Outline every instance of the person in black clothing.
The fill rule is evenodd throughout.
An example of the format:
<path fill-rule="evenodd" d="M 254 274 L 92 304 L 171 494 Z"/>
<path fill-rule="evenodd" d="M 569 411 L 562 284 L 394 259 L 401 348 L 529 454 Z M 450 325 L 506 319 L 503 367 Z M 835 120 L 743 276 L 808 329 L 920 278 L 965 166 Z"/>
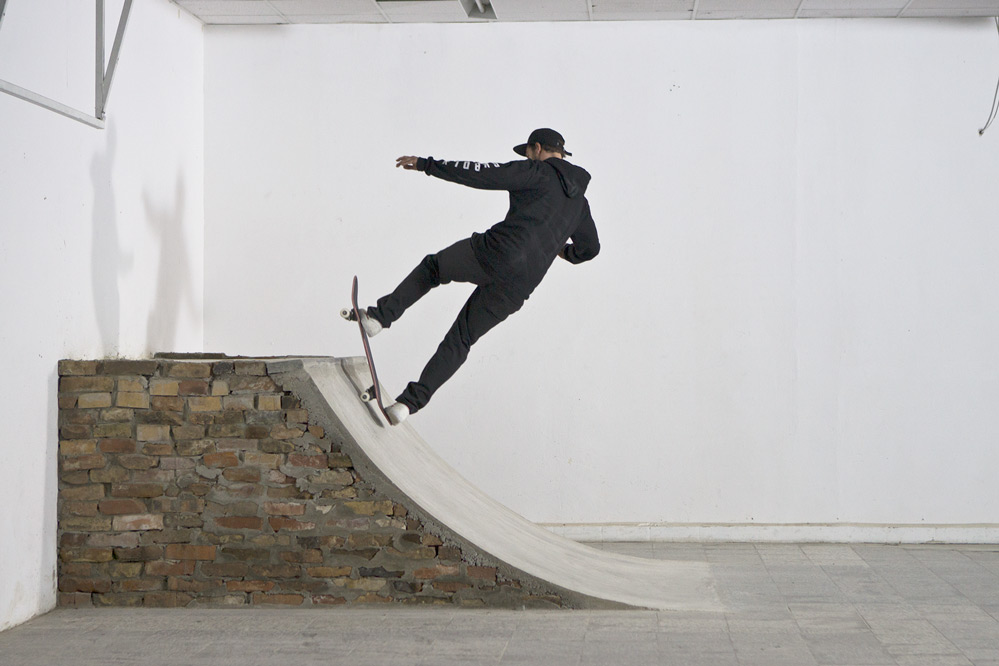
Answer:
<path fill-rule="evenodd" d="M 377 300 L 377 304 L 360 313 L 361 322 L 369 336 L 391 326 L 416 301 L 438 285 L 458 281 L 477 285 L 417 382 L 411 382 L 387 411 L 394 425 L 427 405 L 435 391 L 463 364 L 472 345 L 489 330 L 519 309 L 543 278 L 557 256 L 575 265 L 594 258 L 601 249 L 585 192 L 591 177 L 587 171 L 564 160 L 572 154 L 565 150 L 563 137 L 553 129 L 544 128 L 532 131 L 527 142 L 513 148 L 515 152 L 527 158 L 503 164 L 439 160 L 409 156 L 398 157 L 396 166 L 475 188 L 509 191 L 510 206 L 505 218 L 484 233 L 476 233 L 435 254 L 427 255 L 393 292 Z"/>

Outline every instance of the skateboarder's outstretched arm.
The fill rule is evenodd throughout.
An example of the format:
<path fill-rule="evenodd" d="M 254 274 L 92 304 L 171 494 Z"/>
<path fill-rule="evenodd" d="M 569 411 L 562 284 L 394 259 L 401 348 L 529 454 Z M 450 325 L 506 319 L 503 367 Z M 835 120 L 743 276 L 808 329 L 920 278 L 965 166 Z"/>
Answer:
<path fill-rule="evenodd" d="M 584 203 L 577 227 L 570 237 L 571 243 L 567 245 L 559 252 L 559 256 L 573 264 L 578 264 L 593 259 L 599 252 L 600 246 L 595 224 L 592 218 L 588 202 L 584 199 Z"/>
<path fill-rule="evenodd" d="M 436 160 L 432 157 L 424 158 L 405 156 L 397 159 L 397 165 L 409 170 L 418 170 L 439 178 L 478 189 L 499 190 L 511 190 L 528 189 L 540 182 L 541 176 L 537 163 L 531 160 L 521 160 L 505 163 L 482 163 L 470 161 L 452 161 Z"/>

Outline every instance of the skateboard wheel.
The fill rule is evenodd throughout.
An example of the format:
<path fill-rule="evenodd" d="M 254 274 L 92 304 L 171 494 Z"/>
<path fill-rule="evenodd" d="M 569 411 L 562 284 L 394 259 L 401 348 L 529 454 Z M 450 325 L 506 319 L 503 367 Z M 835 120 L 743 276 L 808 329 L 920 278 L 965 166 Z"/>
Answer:
<path fill-rule="evenodd" d="M 370 390 L 362 393 L 360 397 L 363 402 L 371 402 L 374 398 L 374 394 Z"/>
<path fill-rule="evenodd" d="M 353 320 L 353 312 L 350 308 L 345 308 L 340 311 L 341 317 L 348 320 Z"/>

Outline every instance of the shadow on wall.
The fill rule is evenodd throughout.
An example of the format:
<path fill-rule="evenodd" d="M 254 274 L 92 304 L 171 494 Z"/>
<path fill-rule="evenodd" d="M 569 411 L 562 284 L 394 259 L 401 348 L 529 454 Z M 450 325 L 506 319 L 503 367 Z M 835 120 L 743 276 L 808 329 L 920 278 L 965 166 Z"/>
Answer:
<path fill-rule="evenodd" d="M 144 193 L 143 198 L 148 227 L 158 236 L 159 255 L 157 283 L 154 302 L 147 321 L 147 351 L 175 351 L 178 320 L 182 307 L 191 320 L 198 316 L 191 278 L 187 244 L 184 232 L 183 213 L 185 206 L 185 191 L 182 175 L 178 174 L 176 183 L 174 202 L 168 206 L 161 206 L 154 202 L 148 192 Z"/>
<path fill-rule="evenodd" d="M 117 138 L 115 128 L 108 124 L 106 149 L 94 155 L 91 165 L 91 175 L 94 193 L 91 255 L 92 261 L 92 287 L 94 308 L 100 337 L 101 353 L 106 356 L 117 356 L 120 345 L 120 296 L 118 282 L 120 273 L 131 266 L 131 256 L 125 257 L 119 242 L 114 194 L 111 179 L 115 158 Z"/>

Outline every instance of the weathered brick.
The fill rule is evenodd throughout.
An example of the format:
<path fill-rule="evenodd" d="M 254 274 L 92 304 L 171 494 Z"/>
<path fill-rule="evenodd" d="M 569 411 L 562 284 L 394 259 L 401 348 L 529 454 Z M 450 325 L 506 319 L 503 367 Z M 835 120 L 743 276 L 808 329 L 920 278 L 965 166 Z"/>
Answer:
<path fill-rule="evenodd" d="M 262 376 L 267 374 L 265 363 L 260 361 L 252 361 L 238 360 L 234 362 L 234 370 L 235 374 L 239 375 Z"/>
<path fill-rule="evenodd" d="M 179 544 L 173 544 L 166 547 L 166 559 L 171 560 L 205 560 L 210 561 L 215 559 L 217 547 L 213 546 L 183 545 Z"/>
<path fill-rule="evenodd" d="M 255 468 L 236 467 L 224 469 L 223 476 L 228 481 L 239 483 L 258 483 L 261 479 L 260 470 Z"/>
<path fill-rule="evenodd" d="M 288 454 L 288 464 L 293 466 L 325 469 L 328 465 L 327 455 L 323 454 L 315 455 L 293 454 Z"/>
<path fill-rule="evenodd" d="M 86 545 L 96 548 L 137 548 L 139 545 L 139 534 L 134 532 L 117 534 L 111 533 L 103 533 L 87 535 Z"/>
<path fill-rule="evenodd" d="M 257 396 L 257 409 L 263 411 L 281 411 L 281 396 L 274 394 L 262 394 Z"/>
<path fill-rule="evenodd" d="M 354 514 L 370 516 L 377 514 L 386 515 L 391 515 L 393 511 L 393 502 L 386 500 L 381 501 L 349 501 L 344 503 Z"/>
<path fill-rule="evenodd" d="M 258 561 L 265 562 L 270 559 L 270 551 L 264 548 L 246 548 L 231 546 L 225 546 L 221 548 L 220 557 L 227 559 L 237 560 L 243 562 L 249 562 Z"/>
<path fill-rule="evenodd" d="M 264 592 L 272 590 L 276 584 L 274 581 L 226 581 L 226 587 L 228 591 L 251 592 Z"/>
<path fill-rule="evenodd" d="M 163 515 L 145 514 L 139 515 L 121 515 L 113 517 L 113 529 L 116 531 L 131 531 L 162 530 L 164 527 L 164 519 Z"/>
<path fill-rule="evenodd" d="M 306 507 L 305 504 L 297 503 L 264 502 L 263 507 L 265 512 L 270 515 L 297 516 L 304 515 Z"/>
<path fill-rule="evenodd" d="M 213 424 L 208 426 L 208 437 L 216 439 L 220 438 L 227 439 L 235 439 L 244 438 L 246 426 L 240 423 L 238 424 Z"/>
<path fill-rule="evenodd" d="M 130 455 L 120 455 L 118 458 L 118 464 L 127 469 L 137 470 L 138 469 L 149 469 L 158 465 L 158 458 L 139 454 L 132 454 Z"/>
<path fill-rule="evenodd" d="M 414 572 L 414 578 L 418 580 L 431 580 L 443 577 L 460 575 L 460 567 L 457 565 L 437 565 L 433 567 L 418 568 Z"/>
<path fill-rule="evenodd" d="M 201 572 L 204 576 L 221 577 L 243 577 L 247 575 L 249 571 L 249 565 L 243 562 L 202 562 L 200 565 Z"/>
<path fill-rule="evenodd" d="M 184 407 L 184 399 L 179 397 L 173 397 L 155 396 L 151 398 L 151 408 L 161 414 L 178 413 L 183 411 Z"/>
<path fill-rule="evenodd" d="M 425 547 L 412 550 L 403 551 L 393 548 L 386 548 L 386 553 L 393 556 L 397 556 L 409 559 L 422 559 L 429 560 L 434 558 L 436 554 L 435 549 L 430 547 Z"/>
<path fill-rule="evenodd" d="M 318 439 L 322 440 L 325 436 L 325 430 L 320 426 L 314 425 L 310 425 L 308 429 L 309 433 Z"/>
<path fill-rule="evenodd" d="M 270 438 L 277 440 L 283 440 L 296 439 L 304 435 L 304 429 L 297 427 L 289 427 L 284 424 L 279 423 L 272 426 L 270 433 Z"/>
<path fill-rule="evenodd" d="M 220 527 L 230 529 L 244 529 L 261 530 L 263 522 L 262 518 L 246 516 L 230 516 L 228 517 L 220 517 L 215 519 L 216 524 Z"/>
<path fill-rule="evenodd" d="M 293 443 L 289 441 L 281 441 L 266 439 L 260 440 L 259 450 L 267 453 L 278 454 L 286 454 L 295 451 L 295 447 Z"/>
<path fill-rule="evenodd" d="M 148 380 L 143 377 L 120 377 L 117 381 L 117 391 L 120 393 L 124 392 L 129 393 L 144 393 L 148 386 Z"/>
<path fill-rule="evenodd" d="M 162 592 L 154 592 L 148 593 L 143 596 L 143 605 L 147 607 L 172 608 L 173 607 L 186 607 L 193 601 L 194 597 L 184 592 L 166 591 Z"/>
<path fill-rule="evenodd" d="M 304 601 L 304 596 L 300 594 L 268 594 L 256 592 L 252 594 L 252 603 L 256 605 L 261 604 L 294 605 L 301 605 Z"/>
<path fill-rule="evenodd" d="M 356 532 L 349 535 L 347 539 L 346 545 L 348 549 L 381 548 L 387 546 L 392 543 L 392 536 L 367 533 Z"/>
<path fill-rule="evenodd" d="M 113 554 L 111 548 L 60 548 L 60 560 L 64 562 L 86 562 L 95 563 L 108 562 L 112 560 Z"/>
<path fill-rule="evenodd" d="M 66 393 L 75 392 L 98 393 L 106 393 L 110 394 L 114 389 L 114 379 L 105 377 L 63 377 L 59 383 L 59 390 Z"/>
<path fill-rule="evenodd" d="M 167 366 L 165 374 L 168 377 L 187 379 L 207 378 L 211 376 L 211 364 L 205 363 L 198 363 L 184 362 L 182 363 L 175 363 Z"/>
<path fill-rule="evenodd" d="M 233 393 L 248 393 L 278 392 L 278 387 L 268 376 L 233 376 L 229 378 L 230 390 Z"/>
<path fill-rule="evenodd" d="M 309 416 L 307 411 L 302 409 L 298 409 L 296 410 L 289 410 L 285 412 L 285 421 L 290 424 L 307 424 Z"/>
<path fill-rule="evenodd" d="M 170 441 L 170 425 L 163 425 L 143 424 L 137 426 L 137 439 L 142 442 L 153 441 Z"/>
<path fill-rule="evenodd" d="M 79 395 L 77 401 L 77 406 L 82 409 L 87 409 L 106 408 L 112 406 L 112 393 L 87 393 Z"/>
<path fill-rule="evenodd" d="M 350 457 L 342 453 L 336 452 L 328 454 L 328 466 L 332 468 L 352 468 L 353 466 Z"/>
<path fill-rule="evenodd" d="M 134 548 L 114 548 L 114 559 L 121 561 L 153 561 L 163 559 L 164 549 L 162 546 L 142 546 Z"/>
<path fill-rule="evenodd" d="M 58 397 L 58 403 L 59 409 L 64 410 L 75 409 L 77 406 L 78 399 L 76 395 L 70 394 L 60 394 Z"/>
<path fill-rule="evenodd" d="M 129 439 L 120 439 L 103 439 L 99 441 L 99 447 L 102 453 L 134 453 L 136 450 L 136 444 L 135 440 Z"/>
<path fill-rule="evenodd" d="M 257 440 L 233 438 L 226 438 L 222 439 L 216 440 L 216 447 L 219 451 L 232 450 L 240 450 L 244 451 L 251 450 L 257 450 L 258 446 Z"/>
<path fill-rule="evenodd" d="M 220 468 L 235 467 L 239 465 L 239 460 L 236 454 L 230 451 L 215 453 L 209 453 L 205 454 L 203 459 L 205 467 L 214 468 Z"/>
<path fill-rule="evenodd" d="M 177 454 L 183 456 L 200 456 L 209 453 L 215 452 L 215 443 L 210 440 L 197 440 L 195 441 L 181 441 L 177 442 L 176 447 Z"/>
<path fill-rule="evenodd" d="M 196 466 L 195 460 L 191 458 L 179 457 L 163 457 L 159 459 L 159 465 L 161 469 L 168 470 L 193 470 Z"/>
<path fill-rule="evenodd" d="M 162 496 L 164 493 L 163 485 L 150 483 L 122 483 L 122 484 L 112 484 L 112 497 L 154 498 Z"/>
<path fill-rule="evenodd" d="M 174 499 L 168 498 L 158 498 L 153 501 L 153 511 L 160 513 L 201 513 L 205 511 L 206 504 L 205 500 L 193 498 Z"/>
<path fill-rule="evenodd" d="M 164 397 L 179 396 L 180 383 L 178 380 L 157 378 L 151 380 L 149 386 L 149 393 L 155 397 Z"/>
<path fill-rule="evenodd" d="M 168 442 L 148 442 L 143 444 L 142 453 L 148 456 L 165 456 L 172 455 L 174 451 L 174 447 L 172 443 Z"/>
<path fill-rule="evenodd" d="M 216 412 L 221 411 L 222 406 L 220 397 L 192 397 L 187 399 L 188 405 L 192 412 Z"/>
<path fill-rule="evenodd" d="M 160 362 L 153 360 L 138 361 L 132 360 L 107 360 L 100 363 L 98 369 L 98 373 L 102 375 L 136 375 L 149 376 L 154 374 L 157 370 Z"/>
<path fill-rule="evenodd" d="M 439 559 L 443 561 L 461 561 L 461 552 L 459 548 L 451 546 L 442 546 L 437 550 Z"/>
<path fill-rule="evenodd" d="M 134 417 L 134 410 L 127 408 L 111 408 L 107 409 L 101 410 L 100 415 L 101 422 L 106 423 L 126 423 L 132 421 Z"/>
<path fill-rule="evenodd" d="M 60 490 L 59 495 L 60 499 L 71 501 L 98 500 L 104 498 L 104 486 L 101 484 L 92 484 L 73 487 Z"/>
<path fill-rule="evenodd" d="M 62 470 L 68 472 L 75 471 L 99 469 L 104 467 L 107 463 L 105 456 L 98 454 L 88 454 L 67 458 L 61 458 L 61 466 Z"/>
<path fill-rule="evenodd" d="M 99 504 L 99 509 L 101 513 L 108 515 L 126 515 L 143 513 L 147 510 L 144 502 L 134 499 L 103 499 Z"/>
<path fill-rule="evenodd" d="M 268 521 L 272 529 L 276 530 L 300 531 L 315 529 L 316 523 L 300 521 L 288 518 L 276 517 L 270 517 Z"/>
<path fill-rule="evenodd" d="M 62 507 L 61 514 L 63 517 L 68 516 L 97 516 L 97 502 L 93 501 L 71 501 L 69 502 L 64 502 Z"/>
<path fill-rule="evenodd" d="M 322 578 L 345 577 L 350 576 L 353 567 L 346 566 L 334 567 L 323 566 L 325 567 L 315 567 L 307 568 L 308 575 L 317 578 Z"/>
<path fill-rule="evenodd" d="M 75 608 L 93 607 L 92 594 L 88 593 L 59 593 L 57 603 L 58 607 Z"/>
<path fill-rule="evenodd" d="M 221 399 L 225 411 L 249 411 L 254 409 L 254 400 L 252 395 L 227 395 Z"/>
<path fill-rule="evenodd" d="M 309 481 L 314 484 L 319 485 L 331 485 L 344 486 L 353 484 L 354 479 L 351 473 L 347 471 L 338 469 L 325 469 L 315 474 L 309 475 Z"/>
<path fill-rule="evenodd" d="M 229 395 L 229 385 L 227 381 L 221 380 L 214 380 L 211 385 L 211 395 L 214 396 L 220 397 Z"/>
<path fill-rule="evenodd" d="M 59 591 L 64 592 L 100 593 L 105 593 L 111 591 L 111 581 L 102 579 L 60 577 L 59 582 Z"/>
<path fill-rule="evenodd" d="M 234 361 L 218 361 L 212 365 L 212 372 L 213 376 L 224 376 L 234 374 Z"/>
<path fill-rule="evenodd" d="M 131 482 L 139 484 L 144 484 L 149 483 L 158 484 L 164 487 L 174 482 L 176 478 L 176 472 L 172 470 L 167 470 L 155 468 L 154 469 L 136 470 L 132 472 Z"/>
<path fill-rule="evenodd" d="M 314 604 L 333 605 L 343 605 L 347 603 L 347 599 L 343 597 L 339 597 L 331 595 L 313 595 L 312 600 Z"/>
<path fill-rule="evenodd" d="M 148 394 L 144 393 L 118 392 L 116 398 L 116 406 L 121 408 L 146 409 L 150 409 L 150 398 Z"/>
<path fill-rule="evenodd" d="M 209 385 L 208 381 L 202 380 L 185 380 L 178 383 L 178 395 L 183 396 L 205 396 L 209 395 Z"/>
<path fill-rule="evenodd" d="M 94 411 L 84 410 L 80 410 L 73 408 L 60 408 L 59 417 L 60 424 L 89 425 L 95 425 L 97 422 L 97 415 Z"/>
<path fill-rule="evenodd" d="M 109 572 L 112 578 L 117 580 L 131 578 L 136 578 L 141 575 L 143 564 L 142 562 L 111 562 L 109 568 Z"/>
<path fill-rule="evenodd" d="M 244 464 L 270 469 L 275 469 L 281 464 L 281 456 L 276 454 L 270 454 L 247 451 L 244 455 Z"/>
<path fill-rule="evenodd" d="M 89 474 L 89 482 L 100 484 L 111 483 L 117 483 L 127 480 L 130 476 L 128 470 L 116 465 L 112 465 L 106 469 L 99 469 L 91 470 Z"/>
<path fill-rule="evenodd" d="M 97 361 L 60 360 L 58 364 L 58 374 L 61 376 L 77 376 L 94 375 L 97 371 Z"/>
<path fill-rule="evenodd" d="M 318 564 L 323 563 L 324 560 L 322 551 L 317 549 L 299 549 L 301 550 L 288 551 L 280 553 L 281 559 L 287 562 L 294 563 L 299 563 Z"/>
<path fill-rule="evenodd" d="M 115 423 L 113 424 L 102 424 L 95 426 L 93 436 L 98 439 L 128 439 L 132 437 L 132 427 L 131 423 Z"/>
<path fill-rule="evenodd" d="M 471 588 L 471 585 L 467 583 L 451 581 L 436 581 L 432 584 L 434 588 L 444 592 L 453 593 L 457 592 L 461 590 Z"/>
<path fill-rule="evenodd" d="M 185 560 L 177 562 L 161 561 L 145 562 L 145 576 L 188 576 L 193 575 L 197 564 L 196 560 Z"/>
<path fill-rule="evenodd" d="M 490 581 L 495 582 L 497 575 L 497 570 L 495 567 L 473 566 L 467 566 L 467 574 L 470 579 Z"/>
<path fill-rule="evenodd" d="M 97 441 L 92 439 L 81 439 L 77 440 L 60 441 L 59 452 L 61 456 L 75 456 L 93 454 L 97 452 Z"/>
<path fill-rule="evenodd" d="M 164 578 L 141 578 L 137 579 L 127 579 L 119 581 L 115 583 L 115 590 L 123 592 L 150 592 L 163 590 L 166 582 Z"/>
<path fill-rule="evenodd" d="M 184 426 L 172 426 L 172 433 L 174 440 L 199 440 L 205 438 L 205 427 L 196 425 L 186 425 Z"/>
<path fill-rule="evenodd" d="M 66 424 L 60 427 L 59 431 L 61 439 L 68 440 L 72 440 L 87 439 L 91 437 L 93 430 L 92 426 L 81 424 Z"/>

